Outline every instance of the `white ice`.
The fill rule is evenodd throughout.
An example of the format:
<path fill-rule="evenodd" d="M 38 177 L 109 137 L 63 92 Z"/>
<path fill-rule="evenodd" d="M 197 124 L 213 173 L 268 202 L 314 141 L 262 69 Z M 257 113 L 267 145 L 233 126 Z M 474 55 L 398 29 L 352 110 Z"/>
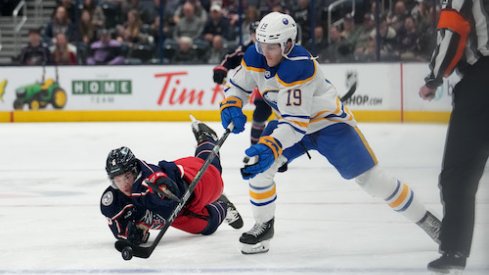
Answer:
<path fill-rule="evenodd" d="M 291 164 L 288 172 L 276 178 L 278 193 L 275 234 L 270 252 L 266 254 L 247 256 L 240 254 L 238 240 L 241 233 L 253 225 L 247 192 L 247 183 L 240 178 L 239 171 L 244 151 L 248 144 L 248 134 L 230 136 L 222 148 L 223 174 L 226 186 L 225 191 L 241 212 L 246 222 L 243 230 L 234 230 L 223 224 L 215 234 L 207 237 L 190 235 L 170 228 L 150 259 L 135 258 L 125 262 L 113 247 L 114 239 L 99 209 L 100 195 L 109 183 L 104 172 L 105 158 L 110 149 L 123 145 L 129 146 L 139 158 L 152 162 L 162 159 L 170 160 L 194 154 L 195 142 L 188 123 L 51 123 L 27 124 L 0 124 L 0 274 L 193 274 L 430 274 L 426 269 L 426 264 L 438 256 L 437 246 L 421 229 L 393 211 L 380 200 L 372 198 L 351 181 L 343 180 L 328 162 L 313 152 L 311 160 L 304 156 Z M 394 175 L 410 184 L 418 198 L 439 216 L 443 213 L 437 184 L 447 125 L 385 124 L 360 123 L 361 128 L 384 168 Z M 489 274 L 489 192 L 489 172 L 487 167 L 478 191 L 475 231 L 472 252 L 465 274 Z M 219 123 L 210 123 L 219 133 L 223 132 Z"/>

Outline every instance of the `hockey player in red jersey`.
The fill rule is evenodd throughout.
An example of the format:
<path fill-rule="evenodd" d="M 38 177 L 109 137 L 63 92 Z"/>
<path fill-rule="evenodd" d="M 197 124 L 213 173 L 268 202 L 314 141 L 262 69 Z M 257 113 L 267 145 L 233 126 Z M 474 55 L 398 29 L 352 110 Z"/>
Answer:
<path fill-rule="evenodd" d="M 136 245 L 146 242 L 149 236 L 149 229 L 161 229 L 192 181 L 215 145 L 217 137 L 214 131 L 202 122 L 194 121 L 191 126 L 198 143 L 194 157 L 186 157 L 171 161 L 162 160 L 156 165 L 137 159 L 128 147 L 121 147 L 110 151 L 106 163 L 106 171 L 112 183 L 103 193 L 100 203 L 102 214 L 107 217 L 109 226 L 116 239 L 125 239 Z M 194 234 L 210 235 L 215 232 L 224 219 L 235 229 L 243 227 L 243 220 L 233 204 L 223 194 L 223 181 L 221 177 L 222 169 L 218 155 L 211 163 L 196 186 L 188 202 L 174 221 L 172 226 L 183 231 Z"/>

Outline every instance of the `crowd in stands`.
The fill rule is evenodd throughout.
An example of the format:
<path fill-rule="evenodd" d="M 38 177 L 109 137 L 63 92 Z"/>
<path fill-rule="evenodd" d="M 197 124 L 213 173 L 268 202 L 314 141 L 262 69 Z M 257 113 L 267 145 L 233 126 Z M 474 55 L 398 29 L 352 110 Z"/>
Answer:
<path fill-rule="evenodd" d="M 376 61 L 380 51 L 380 61 L 428 61 L 434 45 L 434 23 L 437 8 L 433 0 L 409 0 L 381 1 L 392 5 L 376 9 L 376 0 L 365 0 L 357 6 L 353 16 L 349 5 L 334 12 L 333 24 L 328 27 L 327 8 L 334 0 L 316 0 L 313 8 L 309 0 L 242 0 L 242 15 L 240 20 L 239 0 L 59 0 L 49 22 L 39 30 L 29 30 L 29 42 L 18 57 L 18 63 L 27 65 L 44 64 L 55 64 L 66 65 L 81 64 L 100 65 L 137 64 L 160 63 L 160 53 L 165 64 L 218 64 L 224 55 L 239 45 L 249 42 L 249 25 L 271 11 L 279 11 L 291 14 L 299 25 L 299 42 L 322 62 L 363 62 Z M 375 13 L 380 9 L 378 35 Z M 163 20 L 160 20 L 160 1 L 163 1 Z"/>

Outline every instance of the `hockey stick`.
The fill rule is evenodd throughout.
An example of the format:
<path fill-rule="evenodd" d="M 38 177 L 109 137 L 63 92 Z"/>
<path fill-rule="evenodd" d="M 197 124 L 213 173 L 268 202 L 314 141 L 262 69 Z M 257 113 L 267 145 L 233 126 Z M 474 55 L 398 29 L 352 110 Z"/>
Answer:
<path fill-rule="evenodd" d="M 190 197 L 197 184 L 212 161 L 218 153 L 222 145 L 229 135 L 234 127 L 235 126 L 231 123 L 225 131 L 222 137 L 217 142 L 213 148 L 212 153 L 208 156 L 203 165 L 199 170 L 178 204 L 160 231 L 151 245 L 145 247 L 132 244 L 132 243 L 126 240 L 119 240 L 115 242 L 115 248 L 120 251 L 123 259 L 127 261 L 132 259 L 133 256 L 141 258 L 149 258 L 160 241 L 168 229 L 182 209 Z"/>
<path fill-rule="evenodd" d="M 347 93 L 340 98 L 341 102 L 344 102 L 350 99 L 356 91 L 357 87 L 357 74 L 354 70 L 353 72 L 347 72 L 347 86 L 349 86 Z"/>

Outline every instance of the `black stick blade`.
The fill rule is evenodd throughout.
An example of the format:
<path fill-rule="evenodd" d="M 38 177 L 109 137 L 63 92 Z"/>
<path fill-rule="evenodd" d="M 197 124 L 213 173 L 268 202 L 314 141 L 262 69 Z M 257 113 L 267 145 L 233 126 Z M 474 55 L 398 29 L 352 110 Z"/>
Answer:
<path fill-rule="evenodd" d="M 142 258 L 148 258 L 151 254 L 151 247 L 143 247 L 135 245 L 131 243 L 126 240 L 119 240 L 115 242 L 115 247 L 119 252 L 123 253 L 125 248 L 130 247 L 132 250 L 132 256 Z"/>

